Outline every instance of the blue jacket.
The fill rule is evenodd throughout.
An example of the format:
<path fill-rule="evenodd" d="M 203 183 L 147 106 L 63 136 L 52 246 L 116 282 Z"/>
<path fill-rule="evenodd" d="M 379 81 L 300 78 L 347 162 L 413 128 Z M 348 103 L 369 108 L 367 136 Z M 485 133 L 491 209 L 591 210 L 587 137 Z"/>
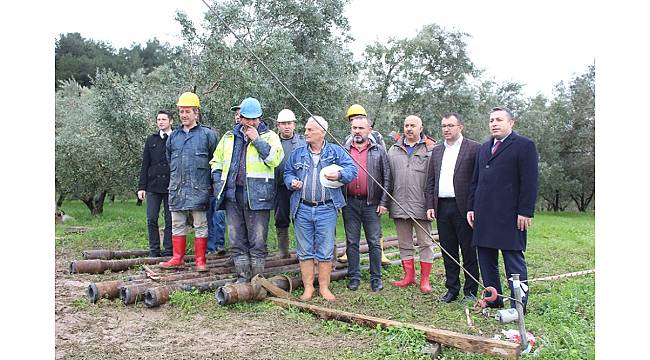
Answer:
<path fill-rule="evenodd" d="M 232 131 L 226 132 L 218 144 L 210 163 L 213 171 L 212 176 L 214 184 L 215 197 L 217 202 L 216 207 L 225 208 L 224 198 L 235 202 L 236 178 L 241 166 L 240 159 L 243 151 L 246 150 L 244 169 L 246 175 L 245 190 L 248 201 L 248 206 L 253 210 L 269 210 L 273 208 L 276 192 L 276 184 L 274 178 L 274 170 L 282 160 L 284 153 L 278 135 L 269 129 L 266 124 L 262 122 L 257 129 L 259 136 L 255 141 L 246 143 L 241 128 L 242 124 L 236 124 Z"/>
<path fill-rule="evenodd" d="M 217 144 L 217 134 L 210 128 L 198 124 L 185 134 L 182 126 L 173 131 L 169 137 L 166 146 L 167 150 L 166 154 L 170 169 L 169 198 L 169 207 L 171 211 L 192 210 L 207 210 L 209 202 L 211 179 L 209 162 Z"/>
<path fill-rule="evenodd" d="M 283 179 L 286 187 L 292 191 L 290 201 L 290 214 L 291 218 L 295 218 L 300 201 L 301 195 L 301 190 L 294 191 L 291 186 L 292 180 L 296 179 L 304 182 L 308 171 L 312 163 L 307 145 L 296 148 L 291 154 L 285 164 Z M 357 177 L 357 169 L 352 159 L 344 149 L 337 145 L 326 142 L 321 152 L 320 161 L 323 167 L 335 164 L 342 166 L 340 182 L 347 184 Z M 345 199 L 343 193 L 343 186 L 332 189 L 328 189 L 336 209 L 340 209 L 346 205 Z"/>

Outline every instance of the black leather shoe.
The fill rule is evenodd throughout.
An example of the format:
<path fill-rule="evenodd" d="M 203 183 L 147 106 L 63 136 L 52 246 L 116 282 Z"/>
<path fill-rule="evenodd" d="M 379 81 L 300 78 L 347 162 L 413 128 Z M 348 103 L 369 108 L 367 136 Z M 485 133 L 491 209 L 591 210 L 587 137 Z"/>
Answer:
<path fill-rule="evenodd" d="M 438 298 L 438 300 L 442 302 L 449 303 L 453 301 L 457 298 L 457 294 L 453 294 L 449 292 L 446 293 Z"/>
<path fill-rule="evenodd" d="M 371 290 L 374 292 L 378 292 L 382 290 L 383 288 L 382 281 L 380 280 L 373 280 L 375 281 L 371 281 Z"/>
<path fill-rule="evenodd" d="M 347 287 L 348 289 L 354 291 L 358 290 L 360 283 L 360 281 L 356 279 L 349 280 Z"/>

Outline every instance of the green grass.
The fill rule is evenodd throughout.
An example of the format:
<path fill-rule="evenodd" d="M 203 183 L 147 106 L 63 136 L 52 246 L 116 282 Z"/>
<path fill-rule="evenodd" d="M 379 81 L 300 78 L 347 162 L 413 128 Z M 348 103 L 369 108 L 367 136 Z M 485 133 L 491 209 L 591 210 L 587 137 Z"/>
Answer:
<path fill-rule="evenodd" d="M 532 282 L 526 322 L 527 329 L 536 336 L 537 359 L 595 359 L 595 274 L 547 282 Z M 398 265 L 383 269 L 384 290 L 378 294 L 370 292 L 368 272 L 363 270 L 361 288 L 355 292 L 347 290 L 345 281 L 332 282 L 332 290 L 338 300 L 334 307 L 347 311 L 450 330 L 462 333 L 492 337 L 504 330 L 517 328 L 515 323 L 501 324 L 490 318 L 474 315 L 474 328 L 467 327 L 464 308 L 460 303 L 442 304 L 434 299 L 444 292 L 444 268 L 441 260 L 435 260 L 432 274 L 433 296 L 420 294 L 418 288 L 397 289 L 389 283 L 402 277 L 402 269 Z M 528 235 L 528 248 L 525 254 L 528 264 L 529 278 L 533 278 L 595 268 L 595 221 L 593 213 L 538 213 L 533 220 L 533 226 Z M 81 202 L 67 201 L 61 208 L 76 219 L 72 222 L 56 226 L 57 249 L 76 251 L 81 255 L 81 250 L 95 248 L 120 249 L 147 249 L 147 239 L 145 206 L 136 206 L 134 201 L 106 203 L 102 217 L 92 217 Z M 385 358 L 416 359 L 422 358 L 423 338 L 412 330 L 380 330 L 345 324 L 337 321 L 321 321 L 311 315 L 294 310 L 284 310 L 285 316 L 293 320 L 319 322 L 324 333 L 339 332 L 373 337 L 373 344 L 363 353 L 343 352 L 336 354 L 336 358 L 355 359 Z M 217 317 L 230 311 L 264 313 L 274 307 L 266 302 L 245 302 L 226 307 L 217 306 L 212 293 L 198 294 L 178 292 L 172 295 L 171 305 L 182 316 L 194 316 L 199 310 L 203 315 Z M 444 348 L 444 359 L 484 359 L 483 355 L 466 353 L 450 348 Z M 395 235 L 394 225 L 388 217 L 382 217 L 384 236 Z M 277 249 L 274 226 L 271 220 L 268 243 L 270 252 Z M 64 234 L 68 226 L 87 226 L 89 231 L 79 234 Z M 343 240 L 344 234 L 342 220 L 338 220 L 337 237 Z M 313 302 L 318 305 L 331 306 L 318 296 Z M 83 304 L 75 302 L 74 306 L 82 310 L 87 309 Z M 294 290 L 293 295 L 301 295 L 301 290 Z M 503 272 L 502 261 L 499 270 Z"/>

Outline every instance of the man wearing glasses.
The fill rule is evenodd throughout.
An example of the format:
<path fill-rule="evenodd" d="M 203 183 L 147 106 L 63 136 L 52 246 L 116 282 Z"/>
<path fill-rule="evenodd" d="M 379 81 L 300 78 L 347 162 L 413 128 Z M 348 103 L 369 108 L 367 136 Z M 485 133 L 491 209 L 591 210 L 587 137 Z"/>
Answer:
<path fill-rule="evenodd" d="M 468 193 L 474 169 L 476 156 L 480 143 L 463 137 L 462 133 L 464 126 L 462 115 L 452 112 L 443 116 L 441 125 L 444 142 L 434 148 L 430 159 L 429 172 L 425 193 L 427 205 L 427 218 L 432 221 L 437 218 L 437 228 L 443 255 L 445 271 L 445 285 L 447 292 L 439 297 L 439 301 L 449 303 L 457 298 L 461 289 L 459 276 L 460 266 L 459 247 L 462 254 L 463 266 L 466 271 L 463 291 L 464 295 L 463 302 L 475 302 L 477 294 L 479 271 L 476 249 L 472 244 L 472 229 L 466 220 Z"/>

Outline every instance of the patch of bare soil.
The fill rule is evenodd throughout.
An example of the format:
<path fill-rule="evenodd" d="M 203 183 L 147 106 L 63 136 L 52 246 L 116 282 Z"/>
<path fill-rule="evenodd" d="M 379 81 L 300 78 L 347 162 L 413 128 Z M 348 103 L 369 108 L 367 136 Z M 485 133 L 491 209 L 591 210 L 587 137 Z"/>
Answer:
<path fill-rule="evenodd" d="M 127 277 L 127 273 L 94 275 L 86 274 L 69 274 L 70 260 L 81 259 L 79 255 L 57 250 L 56 260 L 55 301 L 56 320 L 55 325 L 55 335 L 56 359 L 305 359 L 324 359 L 348 351 L 361 352 L 374 340 L 359 334 L 348 334 L 339 332 L 325 333 L 317 319 L 287 317 L 285 310 L 278 307 L 262 312 L 250 312 L 234 309 L 224 308 L 188 316 L 182 315 L 178 309 L 168 304 L 150 310 L 142 304 L 125 306 L 118 300 L 110 301 L 104 300 L 92 305 L 87 299 L 85 293 L 88 283 Z"/>

